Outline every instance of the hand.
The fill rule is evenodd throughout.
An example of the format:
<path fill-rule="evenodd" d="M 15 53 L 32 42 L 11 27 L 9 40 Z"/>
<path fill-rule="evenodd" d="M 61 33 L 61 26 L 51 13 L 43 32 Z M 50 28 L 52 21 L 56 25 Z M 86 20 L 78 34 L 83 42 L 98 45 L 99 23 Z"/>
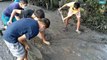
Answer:
<path fill-rule="evenodd" d="M 50 42 L 46 41 L 43 41 L 45 44 L 50 45 Z"/>
<path fill-rule="evenodd" d="M 61 11 L 61 8 L 59 8 L 58 11 Z"/>
<path fill-rule="evenodd" d="M 67 22 L 66 21 L 68 17 L 64 17 L 66 18 L 63 18 L 63 22 Z"/>
<path fill-rule="evenodd" d="M 30 49 L 29 45 L 25 45 L 25 50 L 29 51 L 28 50 Z"/>
<path fill-rule="evenodd" d="M 64 21 L 62 22 L 65 22 L 65 18 L 61 19 Z"/>
<path fill-rule="evenodd" d="M 12 24 L 12 21 L 8 21 L 7 24 L 8 25 Z"/>
<path fill-rule="evenodd" d="M 66 19 L 64 18 L 62 18 L 63 23 L 67 22 L 66 21 Z"/>

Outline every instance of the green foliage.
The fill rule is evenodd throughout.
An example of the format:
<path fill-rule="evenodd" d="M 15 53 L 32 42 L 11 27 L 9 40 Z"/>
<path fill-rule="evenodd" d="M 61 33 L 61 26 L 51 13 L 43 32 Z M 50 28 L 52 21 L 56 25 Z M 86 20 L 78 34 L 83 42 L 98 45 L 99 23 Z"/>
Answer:
<path fill-rule="evenodd" d="M 107 22 L 106 24 L 107 20 L 107 19 L 106 15 L 105 17 L 104 14 L 100 13 L 100 8 L 103 6 L 99 4 L 97 0 L 85 0 L 86 5 L 84 6 L 83 7 L 84 11 L 82 11 L 81 15 L 82 13 L 82 18 L 81 16 L 82 20 L 82 24 L 86 26 L 87 26 L 87 27 L 100 32 L 107 33 Z"/>

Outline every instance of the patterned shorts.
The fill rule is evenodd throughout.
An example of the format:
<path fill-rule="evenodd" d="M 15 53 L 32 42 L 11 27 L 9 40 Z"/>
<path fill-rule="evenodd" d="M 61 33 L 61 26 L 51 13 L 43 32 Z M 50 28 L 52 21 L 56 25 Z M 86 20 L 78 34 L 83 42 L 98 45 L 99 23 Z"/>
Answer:
<path fill-rule="evenodd" d="M 24 49 L 23 45 L 18 42 L 16 43 L 9 43 L 8 41 L 4 40 L 4 41 L 9 49 L 13 56 L 18 57 L 24 57 L 25 53 L 25 49 Z"/>

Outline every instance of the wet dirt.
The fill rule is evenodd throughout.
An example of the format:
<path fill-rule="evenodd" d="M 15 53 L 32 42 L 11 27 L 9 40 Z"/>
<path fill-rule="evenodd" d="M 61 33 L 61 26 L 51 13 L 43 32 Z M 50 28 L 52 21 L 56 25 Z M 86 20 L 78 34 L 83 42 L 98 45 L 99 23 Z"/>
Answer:
<path fill-rule="evenodd" d="M 46 30 L 46 36 L 47 40 L 51 42 L 51 44 L 52 45 L 48 46 L 42 43 L 43 42 L 39 39 L 33 38 L 30 42 L 29 44 L 32 45 L 32 49 L 35 48 L 33 49 L 37 48 L 40 52 L 41 55 L 42 53 L 42 56 L 43 60 L 107 60 L 107 36 L 106 34 L 102 34 L 91 30 L 85 27 L 86 26 L 81 26 L 82 33 L 80 34 L 79 34 L 75 32 L 76 26 L 76 25 L 72 19 L 71 20 L 69 25 L 68 30 L 67 32 L 63 32 L 62 29 L 64 26 L 64 25 L 61 19 L 60 15 L 58 11 L 52 11 L 44 10 L 47 18 L 49 18 L 51 22 L 51 24 L 50 28 Z M 13 60 L 15 59 L 11 54 L 8 49 L 5 45 L 3 41 L 2 42 L 2 37 L 0 37 L 0 60 Z M 4 8 L 2 9 L 1 10 L 1 6 L 7 7 L 10 2 L 0 2 L 0 13 L 2 12 Z M 31 6 L 28 7 L 32 8 L 39 9 L 39 7 L 29 5 Z M 34 51 L 33 50 L 33 55 L 29 55 L 31 56 L 35 56 L 36 52 Z M 35 58 L 31 58 L 30 60 L 36 60 Z M 8 4 L 4 6 L 3 4 Z"/>

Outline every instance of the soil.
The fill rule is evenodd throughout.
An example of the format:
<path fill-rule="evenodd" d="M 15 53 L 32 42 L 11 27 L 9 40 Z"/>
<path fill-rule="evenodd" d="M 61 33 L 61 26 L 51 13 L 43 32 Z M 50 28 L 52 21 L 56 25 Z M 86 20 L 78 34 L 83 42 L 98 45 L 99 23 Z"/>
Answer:
<path fill-rule="evenodd" d="M 64 25 L 61 19 L 61 17 L 58 11 L 52 11 L 44 10 L 47 18 L 49 18 L 51 22 L 51 24 L 50 28 L 46 30 L 46 34 L 45 32 L 48 41 L 50 41 L 51 45 L 47 46 L 48 45 L 43 44 L 41 40 L 36 38 L 36 37 L 29 41 L 28 41 L 31 46 L 32 44 L 32 49 L 34 50 L 30 50 L 33 52 L 31 54 L 31 51 L 29 55 L 33 58 L 30 58 L 30 60 L 40 60 L 35 58 L 33 57 L 36 57 L 38 55 L 39 58 L 41 58 L 41 60 L 107 60 L 107 36 L 106 34 L 102 34 L 95 31 L 93 31 L 89 29 L 84 26 L 81 26 L 81 30 L 82 32 L 83 33 L 79 34 L 75 32 L 76 26 L 76 25 L 72 19 L 71 19 L 70 23 L 68 27 L 68 31 L 64 32 L 63 33 L 62 27 L 63 29 Z M 15 59 L 11 54 L 3 41 L 2 36 L 0 38 L 0 60 L 15 60 Z M 12 2 L 0 2 L 0 13 L 2 13 L 3 9 L 11 3 Z M 39 9 L 39 7 L 29 5 L 31 6 L 28 7 L 32 8 Z M 37 55 L 37 51 L 39 52 Z"/>

